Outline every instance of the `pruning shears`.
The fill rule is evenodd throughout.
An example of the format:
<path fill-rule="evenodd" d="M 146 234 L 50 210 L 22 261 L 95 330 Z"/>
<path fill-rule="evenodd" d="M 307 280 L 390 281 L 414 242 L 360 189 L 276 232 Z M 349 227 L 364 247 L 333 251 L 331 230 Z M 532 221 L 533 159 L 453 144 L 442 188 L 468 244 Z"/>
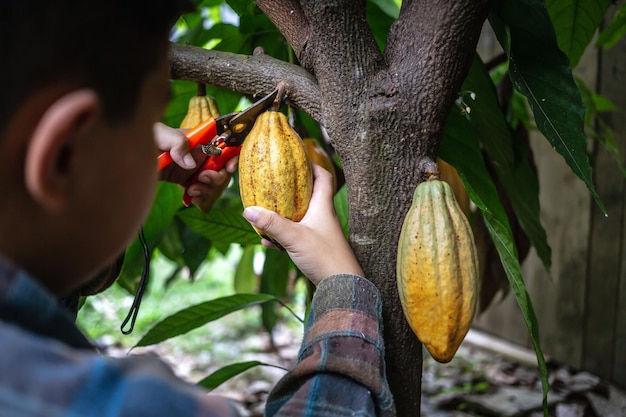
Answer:
<path fill-rule="evenodd" d="M 198 175 L 205 170 L 213 170 L 218 171 L 222 169 L 227 161 L 239 154 L 243 143 L 259 115 L 270 108 L 278 96 L 278 88 L 272 92 L 251 105 L 243 111 L 231 113 L 215 118 L 209 118 L 184 133 L 188 140 L 190 149 L 201 146 L 203 152 L 209 156 L 187 184 L 183 198 L 183 203 L 187 206 L 191 205 L 191 196 L 186 192 L 189 186 L 198 182 Z M 170 165 L 173 161 L 168 151 L 161 153 L 158 158 L 158 167 L 159 171 Z"/>

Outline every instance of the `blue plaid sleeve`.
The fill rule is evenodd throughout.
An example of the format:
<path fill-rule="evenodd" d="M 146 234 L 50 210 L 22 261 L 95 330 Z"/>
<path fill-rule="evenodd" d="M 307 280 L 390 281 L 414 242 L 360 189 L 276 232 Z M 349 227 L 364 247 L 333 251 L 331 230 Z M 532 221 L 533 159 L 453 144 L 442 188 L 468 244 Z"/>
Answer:
<path fill-rule="evenodd" d="M 239 415 L 236 409 L 226 399 L 211 395 L 200 389 L 177 378 L 166 364 L 154 356 L 137 356 L 118 358 L 105 358 L 90 350 L 70 348 L 66 345 L 57 341 L 21 331 L 16 327 L 0 322 L 0 338 L 4 352 L 0 357 L 0 414 L 4 417 L 96 417 L 104 416 L 127 417 L 234 417 Z"/>
<path fill-rule="evenodd" d="M 395 416 L 395 408 L 385 375 L 384 352 L 382 336 L 381 301 L 376 287 L 366 279 L 355 275 L 336 275 L 324 279 L 319 285 L 314 296 L 310 314 L 306 325 L 304 338 L 296 365 L 279 382 L 269 396 L 265 416 L 322 416 L 329 417 L 354 415 L 365 416 Z"/>

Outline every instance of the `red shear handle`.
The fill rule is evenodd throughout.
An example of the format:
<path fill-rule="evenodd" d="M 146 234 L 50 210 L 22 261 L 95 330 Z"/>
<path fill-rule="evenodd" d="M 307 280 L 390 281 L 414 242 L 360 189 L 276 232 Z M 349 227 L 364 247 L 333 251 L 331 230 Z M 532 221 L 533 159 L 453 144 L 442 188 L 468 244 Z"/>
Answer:
<path fill-rule="evenodd" d="M 216 122 L 215 118 L 209 118 L 183 134 L 187 137 L 189 144 L 189 148 L 192 149 L 201 144 L 208 144 L 216 135 L 217 137 Z M 158 157 L 158 170 L 161 170 L 173 162 L 172 158 L 169 152 L 166 151 L 161 153 Z"/>
<path fill-rule="evenodd" d="M 212 156 L 207 159 L 203 165 L 186 185 L 185 192 L 183 196 L 183 202 L 186 207 L 190 206 L 192 198 L 187 192 L 189 186 L 198 182 L 198 178 L 201 172 L 208 170 L 218 171 L 222 169 L 228 161 L 239 154 L 241 150 L 241 146 L 224 146 L 220 155 L 216 156 Z"/>

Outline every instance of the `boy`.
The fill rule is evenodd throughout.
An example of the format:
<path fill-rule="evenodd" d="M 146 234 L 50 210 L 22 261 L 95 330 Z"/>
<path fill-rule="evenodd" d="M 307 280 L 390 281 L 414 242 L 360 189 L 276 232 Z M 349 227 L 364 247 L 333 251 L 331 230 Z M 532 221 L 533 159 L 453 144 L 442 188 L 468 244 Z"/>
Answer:
<path fill-rule="evenodd" d="M 77 290 L 123 250 L 136 233 L 151 204 L 156 183 L 156 160 L 158 149 L 169 150 L 180 169 L 195 166 L 181 136 L 157 124 L 168 98 L 167 33 L 182 8 L 177 0 L 156 0 L 148 3 L 129 0 L 34 0 L 1 2 L 0 8 L 0 76 L 6 86 L 0 96 L 0 188 L 4 196 L 0 211 L 0 417 L 111 416 L 235 416 L 228 403 L 176 378 L 159 359 L 134 356 L 113 359 L 99 356 L 57 300 Z M 342 233 L 332 206 L 331 175 L 315 166 L 315 190 L 308 214 L 297 224 L 261 208 L 247 208 L 243 215 L 254 225 L 275 236 L 304 274 L 318 286 L 297 365 L 280 381 L 268 400 L 267 415 L 393 415 L 393 404 L 384 376 L 379 296 L 373 285 L 362 277 L 362 271 Z M 200 188 L 198 195 L 216 192 Z"/>

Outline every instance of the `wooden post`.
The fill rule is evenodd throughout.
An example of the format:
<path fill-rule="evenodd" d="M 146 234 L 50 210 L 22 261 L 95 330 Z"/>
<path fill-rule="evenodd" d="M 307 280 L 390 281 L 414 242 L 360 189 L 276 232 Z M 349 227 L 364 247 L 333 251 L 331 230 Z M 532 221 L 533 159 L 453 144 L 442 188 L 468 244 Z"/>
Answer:
<path fill-rule="evenodd" d="M 626 388 L 626 262 L 626 250 L 624 246 L 626 235 L 624 224 L 626 213 L 626 179 L 613 157 L 602 144 L 596 143 L 594 154 L 594 180 L 599 194 L 608 211 L 608 218 L 596 206 L 592 207 L 589 266 L 587 281 L 587 313 L 585 319 L 584 367 Z M 598 93 L 616 104 L 616 111 L 603 115 L 602 119 L 612 131 L 620 155 L 621 163 L 624 164 L 626 152 L 626 61 L 626 42 L 623 40 L 611 49 L 601 51 L 599 60 Z"/>

